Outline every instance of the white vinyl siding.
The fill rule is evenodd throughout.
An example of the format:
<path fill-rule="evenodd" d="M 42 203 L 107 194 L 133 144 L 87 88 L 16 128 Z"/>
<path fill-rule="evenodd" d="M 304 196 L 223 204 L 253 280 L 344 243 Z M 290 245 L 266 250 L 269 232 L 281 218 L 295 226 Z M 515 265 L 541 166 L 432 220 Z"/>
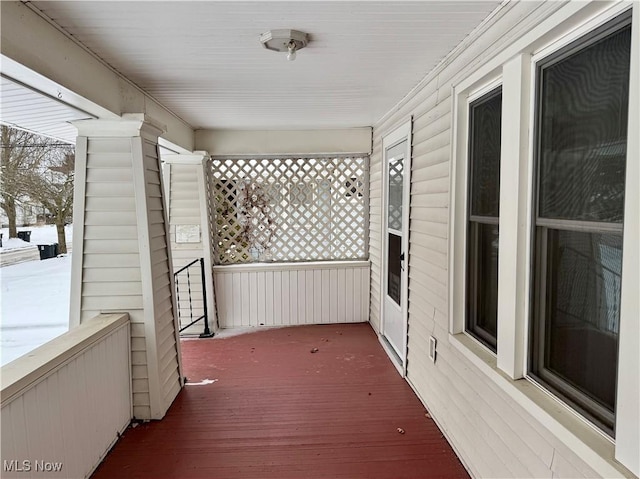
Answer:
<path fill-rule="evenodd" d="M 220 328 L 227 328 L 362 322 L 366 322 L 368 317 L 369 279 L 370 272 L 368 261 L 336 263 L 326 262 L 272 265 L 240 266 L 214 266 L 214 273 Z"/>
<path fill-rule="evenodd" d="M 370 321 L 376 330 L 380 331 L 380 311 L 382 284 L 381 280 L 382 274 L 381 263 L 382 253 L 381 254 L 382 243 L 382 136 L 378 134 L 373 136 L 373 140 L 372 153 L 370 157 L 370 191 L 369 202 L 370 206 L 369 223 L 369 256 L 371 267 L 370 295 L 371 299 L 370 308 Z"/>
<path fill-rule="evenodd" d="M 550 432 L 535 415 L 494 383 L 464 354 L 449 342 L 449 196 L 452 126 L 452 84 L 482 65 L 563 6 L 557 3 L 520 2 L 508 5 L 464 42 L 416 89 L 374 128 L 371 168 L 370 254 L 371 266 L 371 323 L 378 331 L 380 327 L 381 226 L 380 214 L 382 138 L 400 124 L 412 118 L 412 156 L 409 267 L 408 381 L 428 408 L 472 475 L 478 477 L 590 477 L 598 475 L 569 444 Z M 435 365 L 427 356 L 429 336 L 437 338 L 437 361 Z M 488 351 L 484 360 L 495 363 Z M 526 383 L 522 388 L 535 390 L 535 386 Z"/>
<path fill-rule="evenodd" d="M 208 225 L 202 224 L 203 208 L 206 203 L 202 203 L 201 191 L 204 187 L 199 171 L 203 169 L 202 164 L 182 164 L 169 162 L 164 164 L 165 174 L 165 179 L 168 178 L 167 187 L 170 191 L 169 196 L 169 216 L 172 260 L 174 271 L 179 270 L 196 259 L 205 257 L 209 255 L 208 247 L 204 244 L 209 234 Z M 203 315 L 202 280 L 198 263 L 190 268 L 189 282 L 191 286 L 192 296 L 191 306 L 194 320 Z M 180 300 L 178 306 L 180 310 L 181 327 L 189 324 L 191 312 L 189 304 L 184 298 L 186 294 L 186 276 L 184 272 L 179 275 L 180 293 Z M 176 227 L 197 225 L 200 230 L 200 242 L 176 242 Z M 199 334 L 203 332 L 203 323 L 200 322 L 185 330 L 185 333 Z M 213 323 L 212 307 L 208 309 L 209 323 Z M 210 270 L 204 273 L 211 276 Z"/>
<path fill-rule="evenodd" d="M 81 323 L 101 313 L 126 311 L 130 315 L 133 416 L 139 419 L 161 418 L 181 387 L 178 367 L 179 355 L 175 334 L 170 255 L 165 225 L 164 204 L 157 149 L 153 135 L 133 136 L 121 135 L 110 136 L 79 136 L 77 144 L 74 226 L 76 235 L 72 280 L 71 310 L 80 310 L 80 315 L 71 321 Z"/>
<path fill-rule="evenodd" d="M 82 267 L 82 292 L 80 322 L 88 320 L 103 312 L 129 311 L 131 323 L 132 371 L 134 417 L 150 417 L 149 390 L 145 340 L 141 273 L 132 164 L 132 144 L 129 138 L 93 138 L 87 140 L 86 179 L 84 210 L 84 233 Z"/>
<path fill-rule="evenodd" d="M 174 316 L 172 293 L 172 280 L 170 269 L 168 237 L 165 227 L 164 201 L 162 187 L 157 145 L 144 138 L 143 143 L 143 154 L 144 178 L 147 186 L 146 191 L 149 237 L 149 246 L 151 265 L 151 279 L 152 285 L 157 351 L 157 357 L 161 391 L 163 402 L 163 410 L 168 409 L 180 388 L 180 376 L 178 364 L 178 355 Z"/>

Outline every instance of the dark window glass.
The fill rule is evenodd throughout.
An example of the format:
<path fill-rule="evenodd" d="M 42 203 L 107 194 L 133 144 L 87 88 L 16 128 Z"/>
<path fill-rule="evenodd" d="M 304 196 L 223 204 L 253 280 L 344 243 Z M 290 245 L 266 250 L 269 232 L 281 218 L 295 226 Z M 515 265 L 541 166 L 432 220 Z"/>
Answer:
<path fill-rule="evenodd" d="M 541 115 L 539 216 L 548 218 L 606 222 L 622 222 L 629 90 L 630 46 L 631 31 L 629 26 L 593 44 L 542 69 L 540 79 L 543 94 L 540 103 Z"/>
<path fill-rule="evenodd" d="M 531 358 L 531 374 L 607 432 L 614 435 L 622 254 L 622 226 L 624 202 L 630 50 L 629 15 L 624 15 L 550 57 L 538 69 L 537 151 L 538 165 L 538 207 L 535 232 L 535 285 Z"/>
<path fill-rule="evenodd" d="M 622 235 L 548 230 L 547 237 L 546 310 L 543 326 L 545 333 L 544 366 L 574 387 L 584 391 L 590 397 L 612 411 L 615 403 L 615 386 L 620 299 L 622 256 Z"/>
<path fill-rule="evenodd" d="M 471 136 L 470 141 L 471 171 L 471 215 L 488 216 L 499 217 L 499 212 L 501 128 L 501 120 L 502 98 L 501 89 L 497 89 L 471 104 L 470 111 Z"/>
<path fill-rule="evenodd" d="M 469 324 L 472 333 L 492 349 L 496 349 L 497 329 L 498 270 L 498 241 L 499 237 L 497 225 L 477 223 L 470 223 L 470 238 L 473 242 L 475 250 L 469 255 L 472 259 L 470 267 L 469 282 L 469 291 L 473 293 L 469 296 L 468 311 L 468 316 L 474 320 Z"/>
<path fill-rule="evenodd" d="M 502 100 L 501 87 L 470 103 L 470 115 L 469 167 L 470 177 L 469 184 L 470 192 L 467 263 L 467 288 L 466 331 L 495 352 L 497 344 L 498 241 L 501 128 L 501 116 Z"/>
<path fill-rule="evenodd" d="M 402 237 L 392 233 L 388 233 L 388 288 L 387 294 L 399 305 L 401 304 L 400 291 L 401 293 L 402 257 Z"/>

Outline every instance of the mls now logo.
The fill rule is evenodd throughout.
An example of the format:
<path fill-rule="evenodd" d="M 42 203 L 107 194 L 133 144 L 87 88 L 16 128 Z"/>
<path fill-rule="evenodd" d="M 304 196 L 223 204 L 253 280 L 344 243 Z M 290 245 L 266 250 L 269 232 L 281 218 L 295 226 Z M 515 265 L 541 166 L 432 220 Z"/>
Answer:
<path fill-rule="evenodd" d="M 63 462 L 52 462 L 40 460 L 30 461 L 32 460 L 3 460 L 3 471 L 6 472 L 58 472 L 62 470 L 63 466 Z"/>

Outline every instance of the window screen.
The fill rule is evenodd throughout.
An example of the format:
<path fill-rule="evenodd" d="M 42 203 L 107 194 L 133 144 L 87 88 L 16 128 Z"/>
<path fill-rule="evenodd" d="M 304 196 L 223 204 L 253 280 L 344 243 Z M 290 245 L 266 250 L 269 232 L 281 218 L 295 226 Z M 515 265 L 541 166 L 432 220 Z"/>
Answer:
<path fill-rule="evenodd" d="M 628 17 L 621 17 L 550 57 L 538 66 L 537 145 L 538 178 L 535 238 L 535 302 L 532 340 L 531 373 L 541 382 L 576 407 L 606 431 L 613 435 L 616 382 L 622 254 L 622 224 L 624 199 L 631 30 Z"/>
<path fill-rule="evenodd" d="M 470 104 L 469 145 L 469 218 L 468 222 L 466 331 L 495 352 L 497 345 L 497 308 L 498 264 L 500 173 L 501 128 L 502 110 L 502 90 L 498 88 Z"/>

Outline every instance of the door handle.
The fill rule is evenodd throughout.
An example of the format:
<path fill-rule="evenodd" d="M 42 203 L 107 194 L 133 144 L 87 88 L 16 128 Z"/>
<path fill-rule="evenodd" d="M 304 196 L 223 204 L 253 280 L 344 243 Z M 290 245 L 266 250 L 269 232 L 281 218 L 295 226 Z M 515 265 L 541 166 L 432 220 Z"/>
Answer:
<path fill-rule="evenodd" d="M 400 262 L 401 270 L 404 271 L 405 269 L 404 263 L 405 257 L 405 255 L 403 251 L 400 256 Z"/>

